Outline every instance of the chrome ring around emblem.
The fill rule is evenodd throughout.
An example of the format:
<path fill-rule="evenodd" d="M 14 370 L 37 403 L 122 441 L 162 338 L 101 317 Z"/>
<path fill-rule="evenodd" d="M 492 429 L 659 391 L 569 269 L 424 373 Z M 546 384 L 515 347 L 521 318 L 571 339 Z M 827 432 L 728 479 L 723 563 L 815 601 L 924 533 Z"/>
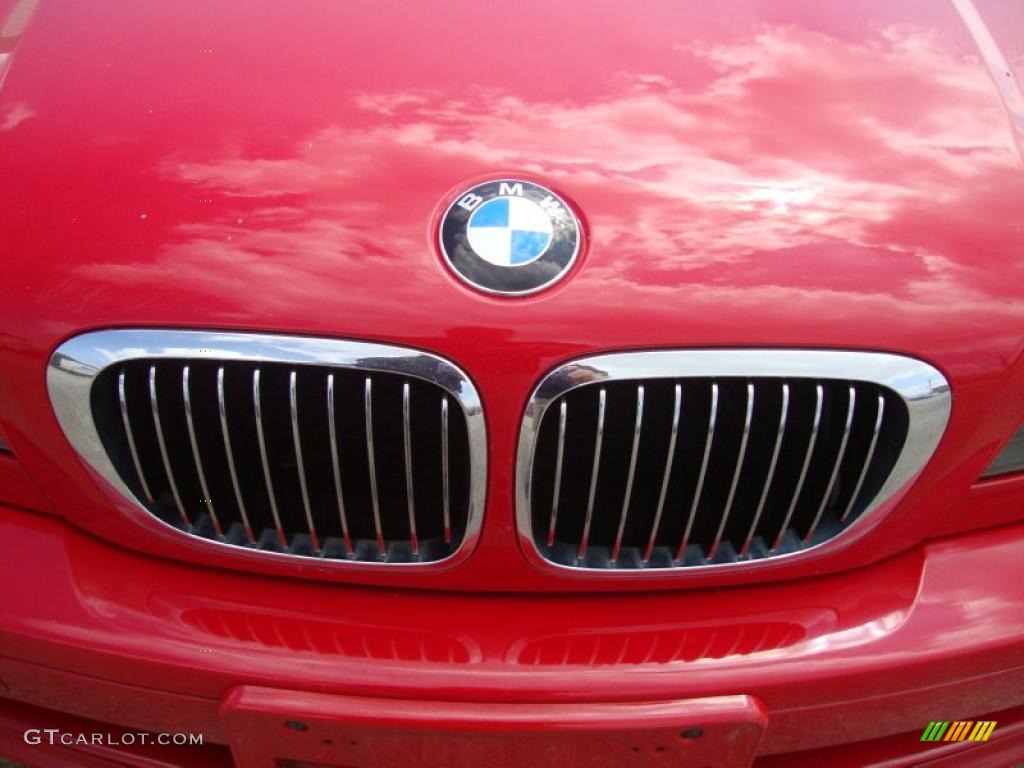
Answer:
<path fill-rule="evenodd" d="M 440 249 L 445 259 L 456 275 L 471 286 L 488 293 L 511 296 L 532 294 L 552 285 L 564 277 L 575 261 L 580 248 L 580 227 L 578 219 L 565 201 L 549 189 L 534 183 L 515 179 L 499 179 L 479 184 L 459 194 L 445 212 L 441 220 L 438 236 Z"/>

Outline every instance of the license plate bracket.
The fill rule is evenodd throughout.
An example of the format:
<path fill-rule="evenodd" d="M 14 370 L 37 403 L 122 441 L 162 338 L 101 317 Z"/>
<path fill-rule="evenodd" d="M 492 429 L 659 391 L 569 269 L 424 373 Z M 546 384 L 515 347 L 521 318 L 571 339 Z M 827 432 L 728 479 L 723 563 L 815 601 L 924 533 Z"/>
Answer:
<path fill-rule="evenodd" d="M 235 761 L 245 768 L 455 768 L 464 766 L 498 768 L 564 768 L 567 764 L 579 768 L 646 768 L 650 766 L 745 768 L 752 763 L 768 720 L 763 704 L 749 695 L 655 702 L 502 704 L 475 702 L 418 701 L 346 696 L 241 686 L 226 693 L 220 709 Z"/>

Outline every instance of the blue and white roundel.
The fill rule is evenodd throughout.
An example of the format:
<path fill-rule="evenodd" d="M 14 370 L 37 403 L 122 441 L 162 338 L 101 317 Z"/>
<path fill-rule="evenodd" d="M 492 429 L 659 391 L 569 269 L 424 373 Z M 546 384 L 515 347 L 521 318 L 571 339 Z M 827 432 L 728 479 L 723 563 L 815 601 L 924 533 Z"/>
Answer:
<path fill-rule="evenodd" d="M 567 276 L 581 249 L 581 225 L 570 205 L 555 192 L 539 184 L 515 178 L 499 178 L 481 182 L 460 192 L 450 203 L 440 219 L 437 232 L 439 251 L 455 275 L 470 286 L 487 293 L 509 296 L 525 296 L 547 288 Z"/>
<path fill-rule="evenodd" d="M 552 240 L 552 226 L 550 216 L 540 205 L 525 197 L 503 196 L 494 198 L 480 205 L 469 218 L 466 231 L 469 244 L 478 256 L 493 265 L 508 267 L 520 266 L 536 260 L 545 252 Z"/>

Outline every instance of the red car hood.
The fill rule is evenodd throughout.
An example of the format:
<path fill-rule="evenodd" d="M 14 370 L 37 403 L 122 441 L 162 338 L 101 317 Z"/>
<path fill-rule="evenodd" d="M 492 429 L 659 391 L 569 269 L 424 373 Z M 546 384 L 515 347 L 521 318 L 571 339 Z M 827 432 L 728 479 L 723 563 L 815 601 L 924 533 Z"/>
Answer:
<path fill-rule="evenodd" d="M 85 328 L 124 326 L 248 328 L 384 340 L 422 347 L 454 359 L 478 382 L 487 407 L 493 471 L 488 515 L 508 523 L 490 526 L 486 535 L 511 538 L 512 455 L 524 399 L 542 372 L 571 356 L 617 348 L 724 346 L 811 346 L 889 350 L 923 357 L 947 373 L 958 399 L 953 418 L 974 420 L 959 461 L 1008 437 L 1009 422 L 988 415 L 990 399 L 1024 391 L 1024 179 L 1007 110 L 1016 109 L 1012 87 L 997 88 L 988 67 L 999 55 L 963 22 L 968 3 L 906 2 L 559 3 L 401 2 L 344 3 L 42 2 L 9 58 L 0 96 L 0 228 L 4 301 L 0 309 L 0 418 L 39 472 L 64 470 L 69 452 L 50 415 L 42 380 L 46 360 L 59 341 Z M 436 252 L 436 221 L 453 194 L 481 178 L 503 175 L 536 179 L 563 194 L 580 212 L 586 243 L 571 275 L 553 289 L 523 300 L 483 296 L 457 282 Z M 984 14 L 1011 62 L 1024 54 L 1024 14 L 992 3 Z M 28 4 L 0 1 L 4 13 Z"/>
<path fill-rule="evenodd" d="M 138 323 L 246 326 L 389 338 L 444 348 L 454 335 L 496 345 L 563 342 L 563 354 L 620 345 L 814 344 L 895 348 L 940 357 L 945 349 L 1019 345 L 1024 277 L 1024 183 L 1003 109 L 965 24 L 946 3 L 792 3 L 770 10 L 763 4 L 606 3 L 585 11 L 570 3 L 326 3 L 190 4 L 64 3 L 42 0 L 15 57 L 0 100 L 5 268 L 14 295 L 4 311 L 5 327 L 27 331 L 46 318 L 49 344 L 84 325 Z M 477 177 L 504 173 L 540 177 L 574 200 L 585 220 L 589 246 L 573 279 L 535 299 L 497 302 L 463 289 L 446 274 L 433 246 L 433 218 L 452 190 Z"/>

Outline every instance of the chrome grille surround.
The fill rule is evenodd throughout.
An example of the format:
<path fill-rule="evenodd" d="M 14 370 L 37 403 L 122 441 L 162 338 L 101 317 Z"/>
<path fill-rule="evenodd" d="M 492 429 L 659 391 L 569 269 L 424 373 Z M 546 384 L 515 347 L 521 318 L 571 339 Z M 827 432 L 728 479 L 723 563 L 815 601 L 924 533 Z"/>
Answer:
<path fill-rule="evenodd" d="M 480 397 L 468 376 L 453 364 L 431 353 L 390 345 L 309 337 L 230 332 L 144 329 L 88 332 L 66 341 L 53 353 L 47 371 L 48 392 L 62 430 L 85 463 L 113 488 L 115 506 L 140 525 L 160 535 L 188 540 L 194 547 L 247 558 L 256 557 L 309 562 L 331 569 L 445 569 L 469 556 L 479 536 L 485 500 L 487 443 Z M 335 387 L 345 376 L 367 382 L 355 409 L 369 407 L 364 446 L 372 470 L 374 424 L 382 420 L 371 404 L 374 383 L 386 382 L 403 401 L 385 426 L 398 428 L 397 440 L 410 440 L 410 400 L 426 392 L 437 392 L 438 446 L 443 445 L 443 493 L 456 492 L 455 466 L 449 467 L 449 442 L 455 452 L 455 430 L 462 429 L 463 514 L 449 498 L 437 501 L 449 547 L 420 551 L 414 527 L 404 549 L 382 539 L 375 474 L 371 474 L 377 543 L 348 538 L 354 512 L 368 519 L 369 510 L 345 510 L 337 452 L 342 430 L 335 431 L 335 406 L 344 402 Z M 155 490 L 146 481 L 128 412 L 137 421 L 146 386 L 153 419 L 148 426 L 160 451 L 149 451 L 163 467 L 165 505 L 172 499 L 182 517 L 180 521 L 159 518 L 149 503 Z M 174 477 L 185 470 L 184 454 L 192 457 L 188 470 L 207 500 L 214 480 L 227 492 L 220 499 L 238 512 L 230 531 L 218 521 L 217 506 L 209 501 L 200 521 L 186 512 Z M 244 372 L 249 416 L 255 415 L 251 455 L 258 443 L 261 465 L 238 467 L 239 435 L 227 425 L 238 403 L 225 395 L 225 378 L 232 379 L 235 393 Z M 325 383 L 323 410 L 330 422 L 331 451 L 326 450 L 327 425 L 321 427 L 325 449 L 311 456 L 302 446 L 309 438 L 300 424 L 305 401 L 295 391 L 305 385 L 307 397 L 314 377 L 318 391 Z M 287 466 L 301 492 L 289 513 L 309 527 L 308 535 L 291 529 L 285 542 L 274 486 L 279 471 L 267 451 L 288 452 Z M 318 542 L 306 473 L 315 466 L 336 504 L 323 514 L 340 515 L 343 534 Z M 278 546 L 251 526 L 243 491 L 261 473 L 274 523 Z M 199 429 L 224 441 L 219 474 L 210 473 L 197 441 Z M 401 447 L 406 465 L 395 470 L 406 493 L 413 481 L 409 445 Z M 278 443 L 269 448 L 262 424 L 273 415 L 281 425 Z M 114 421 L 124 446 L 117 466 L 108 451 Z M 167 407 L 175 407 L 179 435 L 161 427 Z M 206 402 L 194 395 L 202 373 L 205 378 Z M 270 374 L 278 376 L 277 398 L 268 397 Z M 401 512 L 404 519 L 416 520 L 411 498 Z M 107 400 L 102 423 L 97 418 L 97 400 Z M 167 443 L 174 437 L 177 447 L 172 458 Z M 126 399 L 126 370 L 131 394 Z M 210 418 L 200 421 L 199 408 Z"/>
<path fill-rule="evenodd" d="M 935 367 L 911 358 L 886 353 L 820 350 L 738 349 L 625 352 L 582 358 L 560 366 L 542 379 L 528 402 L 520 430 L 516 475 L 516 518 L 521 547 L 528 560 L 543 568 L 601 578 L 641 578 L 661 575 L 771 567 L 812 554 L 821 555 L 850 541 L 849 530 L 866 531 L 878 523 L 875 511 L 906 488 L 934 453 L 949 420 L 952 399 L 947 381 Z M 775 540 L 768 543 L 755 534 L 777 463 L 798 389 L 807 418 L 798 467 L 790 472 L 796 489 Z M 723 433 L 723 424 L 715 424 L 720 394 L 734 400 L 728 470 L 717 475 L 725 508 L 712 509 L 708 547 L 685 543 L 701 503 L 710 452 Z M 748 505 L 733 504 L 743 468 L 751 427 L 754 393 L 774 386 L 773 416 L 779 432 L 771 433 L 761 424 L 761 494 L 747 493 Z M 690 430 L 689 492 L 675 495 L 678 509 L 666 503 L 670 473 L 682 469 L 683 438 L 679 412 L 687 410 L 683 389 L 704 386 L 701 440 Z M 609 534 L 596 545 L 587 539 L 595 522 L 594 499 L 599 490 L 597 473 L 606 465 L 621 476 L 616 491 Z M 641 516 L 652 521 L 647 540 L 628 547 L 621 537 L 626 518 L 636 507 L 638 445 L 647 467 L 649 508 Z M 881 461 L 873 455 L 893 428 L 883 426 L 883 399 L 892 412 L 905 410 L 905 431 L 887 473 L 871 471 L 878 488 L 871 494 L 863 477 Z M 845 511 L 823 515 L 827 501 L 842 497 L 836 483 L 856 409 L 861 426 L 863 473 L 843 466 L 847 479 Z M 574 466 L 578 486 L 575 515 L 582 520 L 582 534 L 567 542 L 557 538 L 555 515 L 565 515 L 566 466 Z M 574 465 L 569 456 L 572 424 L 567 427 L 566 403 L 591 390 L 585 451 L 578 451 Z M 826 490 L 814 501 L 805 541 L 788 527 L 799 497 L 805 480 Z M 661 523 L 672 514 L 687 522 L 676 553 L 654 544 Z M 614 400 L 627 397 L 613 388 L 629 387 L 630 408 L 620 408 L 620 428 L 610 456 L 605 420 Z M 661 387 L 661 437 L 655 450 L 637 437 L 652 422 L 652 395 Z M 820 423 L 824 432 L 823 402 L 839 426 L 827 449 L 814 449 Z M 735 543 L 723 538 L 727 521 L 739 519 L 748 534 Z M 534 514 L 535 472 L 542 471 L 546 497 Z M 876 406 L 862 396 L 877 391 Z M 544 455 L 540 470 L 535 463 L 539 447 Z M 832 463 L 820 455 L 829 450 Z M 859 391 L 863 405 L 854 406 Z"/>

